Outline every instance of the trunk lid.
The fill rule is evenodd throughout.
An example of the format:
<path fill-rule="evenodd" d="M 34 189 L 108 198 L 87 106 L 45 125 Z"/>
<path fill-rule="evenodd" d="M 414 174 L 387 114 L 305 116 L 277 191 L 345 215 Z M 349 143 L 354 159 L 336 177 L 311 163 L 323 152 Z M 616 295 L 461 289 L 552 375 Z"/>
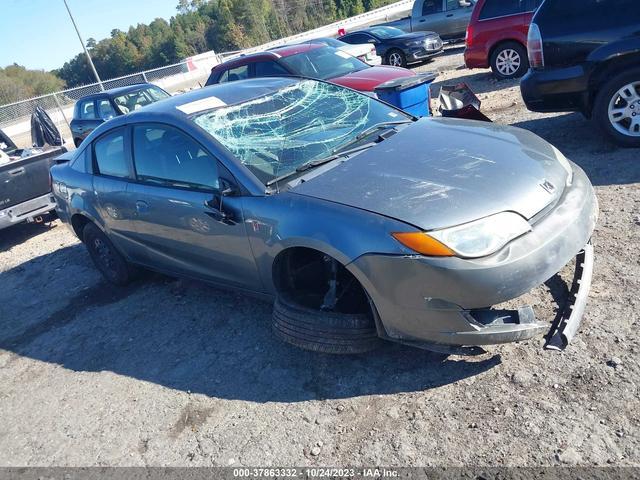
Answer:
<path fill-rule="evenodd" d="M 400 67 L 384 66 L 377 66 L 368 68 L 339 77 L 331 79 L 331 82 L 357 90 L 371 92 L 379 85 L 387 81 L 402 78 L 412 77 L 416 75 L 411 71 Z"/>
<path fill-rule="evenodd" d="M 521 129 L 485 123 L 454 119 L 424 119 L 403 128 L 396 134 L 336 167 L 293 188 L 293 192 L 351 206 L 400 220 L 425 230 L 438 229 L 461 224 L 504 211 L 517 212 L 528 220 L 562 195 L 568 174 L 557 160 L 552 146 L 532 133 Z"/>

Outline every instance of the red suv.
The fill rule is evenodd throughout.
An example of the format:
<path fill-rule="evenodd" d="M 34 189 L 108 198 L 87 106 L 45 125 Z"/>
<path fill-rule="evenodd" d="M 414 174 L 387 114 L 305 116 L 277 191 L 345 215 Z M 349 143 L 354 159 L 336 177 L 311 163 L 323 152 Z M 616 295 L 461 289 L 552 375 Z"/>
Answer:
<path fill-rule="evenodd" d="M 491 68 L 496 77 L 501 79 L 522 77 L 527 71 L 529 66 L 527 57 L 526 42 L 529 27 L 534 13 L 543 0 L 478 0 L 475 6 L 467 29 L 466 40 L 466 48 L 464 53 L 465 63 L 468 68 Z"/>

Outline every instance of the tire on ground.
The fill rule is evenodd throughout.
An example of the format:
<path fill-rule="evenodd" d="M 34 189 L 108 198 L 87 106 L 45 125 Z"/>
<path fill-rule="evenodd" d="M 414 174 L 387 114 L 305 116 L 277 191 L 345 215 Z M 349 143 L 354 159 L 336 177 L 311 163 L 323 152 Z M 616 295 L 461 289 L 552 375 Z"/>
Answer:
<path fill-rule="evenodd" d="M 385 56 L 385 63 L 388 65 L 393 65 L 391 62 L 391 57 L 393 54 L 397 54 L 399 56 L 400 60 L 400 64 L 399 65 L 395 65 L 393 66 L 398 66 L 406 68 L 407 64 L 406 57 L 404 53 L 400 50 L 394 48 L 387 52 Z"/>
<path fill-rule="evenodd" d="M 375 323 L 369 314 L 360 313 L 352 314 L 325 311 L 304 307 L 293 301 L 291 297 L 285 294 L 279 294 L 274 306 L 272 327 L 276 336 L 282 340 L 297 347 L 313 351 L 334 354 L 355 354 L 367 352 L 378 347 L 382 341 L 377 335 Z"/>
<path fill-rule="evenodd" d="M 612 141 L 623 147 L 640 147 L 640 133 L 636 136 L 626 135 L 617 130 L 609 119 L 609 105 L 613 98 L 621 88 L 628 84 L 635 82 L 640 82 L 640 68 L 633 68 L 616 75 L 604 84 L 599 90 L 595 98 L 592 114 L 592 118 L 597 124 L 601 131 Z M 634 108 L 637 112 L 636 118 L 640 118 L 640 103 L 636 103 Z M 640 97 L 635 101 L 640 102 Z"/>
<path fill-rule="evenodd" d="M 101 273 L 106 280 L 113 284 L 120 286 L 125 286 L 135 279 L 138 270 L 127 262 L 123 256 L 118 251 L 106 235 L 93 223 L 88 223 L 83 229 L 83 241 L 95 266 Z M 105 262 L 99 252 L 100 247 L 108 249 L 109 258 L 109 262 Z"/>
<path fill-rule="evenodd" d="M 526 48 L 520 43 L 513 41 L 508 41 L 497 46 L 492 53 L 490 60 L 490 66 L 495 76 L 500 79 L 505 79 L 520 78 L 527 72 L 529 65 Z M 508 51 L 510 50 L 514 52 L 520 57 L 520 65 L 513 73 L 509 74 L 501 72 L 497 64 L 498 58 L 502 52 Z"/>

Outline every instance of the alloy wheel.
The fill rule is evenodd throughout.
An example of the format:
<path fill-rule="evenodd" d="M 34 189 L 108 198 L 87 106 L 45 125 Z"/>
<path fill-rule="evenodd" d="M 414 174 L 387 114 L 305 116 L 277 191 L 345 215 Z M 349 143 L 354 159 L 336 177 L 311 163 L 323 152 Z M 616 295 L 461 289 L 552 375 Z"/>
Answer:
<path fill-rule="evenodd" d="M 511 77 L 517 72 L 521 65 L 522 60 L 520 54 L 515 50 L 510 48 L 506 48 L 499 53 L 496 58 L 496 67 L 500 74 L 506 77 Z"/>
<path fill-rule="evenodd" d="M 389 63 L 391 66 L 395 66 L 397 67 L 402 66 L 402 59 L 401 55 L 397 52 L 394 52 L 389 55 Z"/>
<path fill-rule="evenodd" d="M 619 89 L 610 100 L 608 110 L 609 121 L 618 132 L 626 136 L 635 137 L 640 137 L 640 81 L 636 81 L 628 84 Z"/>

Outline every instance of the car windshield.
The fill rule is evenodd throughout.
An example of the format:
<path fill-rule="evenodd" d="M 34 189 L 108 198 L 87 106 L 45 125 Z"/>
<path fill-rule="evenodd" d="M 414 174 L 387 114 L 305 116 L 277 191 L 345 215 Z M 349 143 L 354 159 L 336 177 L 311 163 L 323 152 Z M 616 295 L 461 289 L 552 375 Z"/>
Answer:
<path fill-rule="evenodd" d="M 377 27 L 369 30 L 372 34 L 379 38 L 383 39 L 387 39 L 399 36 L 405 34 L 405 32 L 397 28 L 393 27 Z"/>
<path fill-rule="evenodd" d="M 146 105 L 168 98 L 170 95 L 160 88 L 154 86 L 150 86 L 141 89 L 132 91 L 114 98 L 115 103 L 123 114 L 125 114 L 140 108 Z"/>
<path fill-rule="evenodd" d="M 345 145 L 352 144 L 358 135 L 376 125 L 390 122 L 409 121 L 410 117 L 366 95 L 328 83 L 305 80 L 268 95 L 243 103 L 196 114 L 190 118 L 230 151 L 265 184 L 275 178 L 295 172 L 301 165 L 328 157 Z"/>
<path fill-rule="evenodd" d="M 322 79 L 330 79 L 369 68 L 369 65 L 342 51 L 329 46 L 325 46 L 279 59 L 280 61 L 287 66 L 298 75 Z"/>

